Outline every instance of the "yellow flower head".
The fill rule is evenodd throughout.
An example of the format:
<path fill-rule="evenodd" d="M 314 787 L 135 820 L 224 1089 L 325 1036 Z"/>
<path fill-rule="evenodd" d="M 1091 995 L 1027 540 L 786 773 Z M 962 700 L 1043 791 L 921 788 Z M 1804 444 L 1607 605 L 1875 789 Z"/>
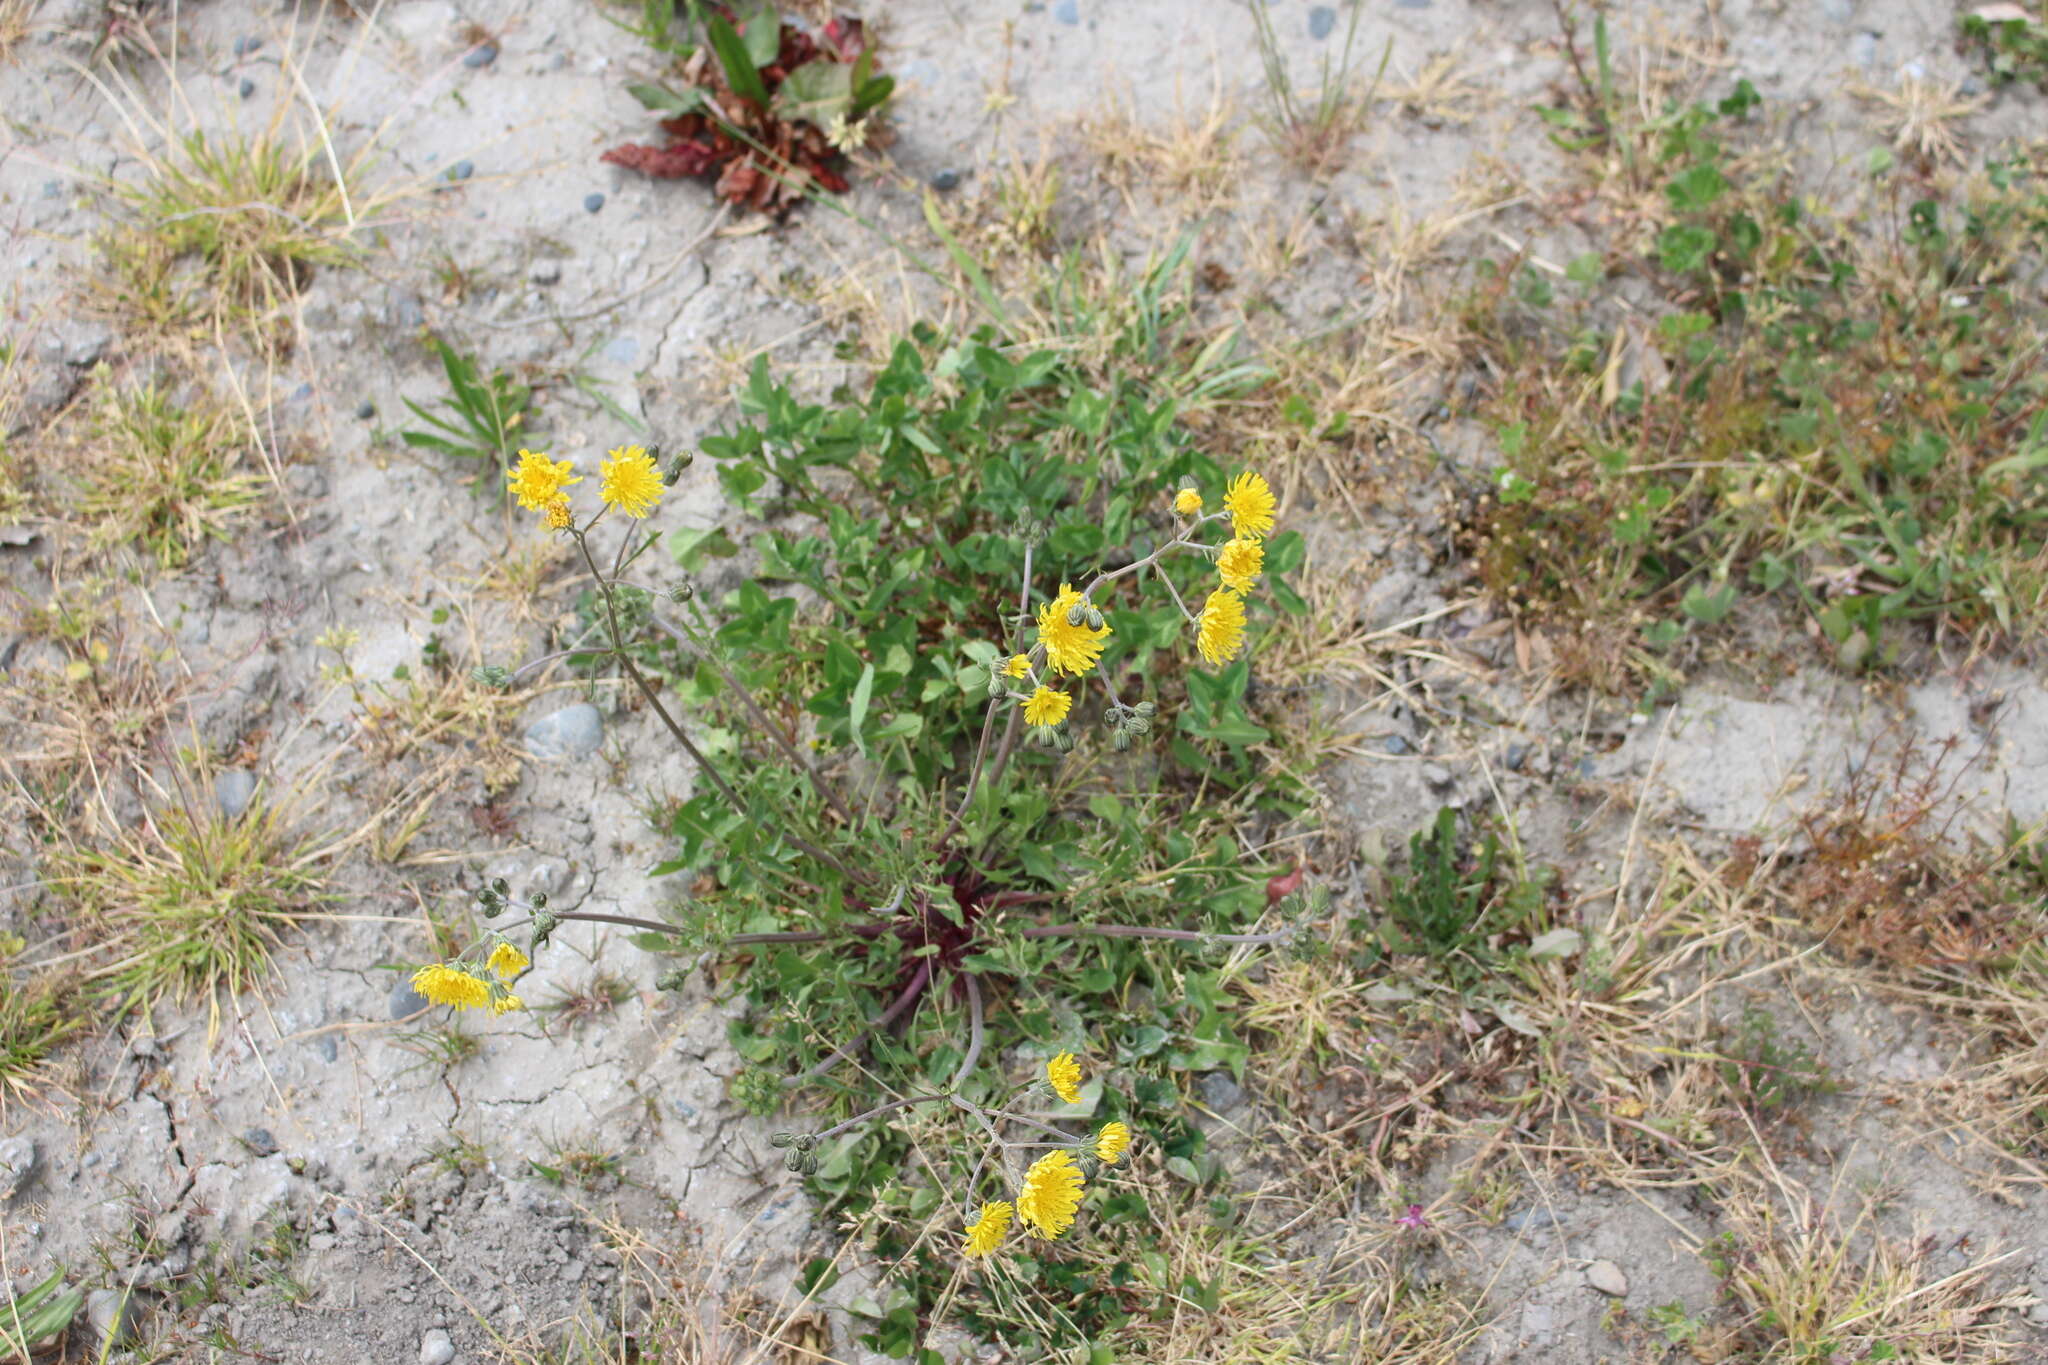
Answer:
<path fill-rule="evenodd" d="M 607 504 L 618 506 L 627 516 L 643 519 L 661 498 L 666 486 L 656 462 L 641 446 L 630 446 L 611 450 L 600 466 L 600 497 Z"/>
<path fill-rule="evenodd" d="M 1106 624 L 1098 629 L 1089 625 L 1085 619 L 1078 624 L 1069 621 L 1069 615 L 1079 609 L 1084 611 L 1090 608 L 1083 595 L 1068 584 L 1062 582 L 1060 594 L 1052 601 L 1042 606 L 1038 614 L 1039 642 L 1046 648 L 1048 665 L 1053 672 L 1082 675 L 1094 668 L 1099 661 L 1103 645 L 1112 632 Z"/>
<path fill-rule="evenodd" d="M 503 979 L 508 981 L 517 976 L 530 965 L 530 960 L 524 952 L 510 943 L 501 941 L 494 947 L 487 960 L 487 966 Z"/>
<path fill-rule="evenodd" d="M 484 1006 L 489 1002 L 490 989 L 486 982 L 461 969 L 442 964 L 431 964 L 419 969 L 412 978 L 412 988 L 434 1004 L 451 1006 L 459 1010 Z"/>
<path fill-rule="evenodd" d="M 1199 491 L 1193 488 L 1182 488 L 1174 495 L 1173 506 L 1176 513 L 1184 517 L 1192 517 L 1200 513 L 1204 505 L 1204 501 Z"/>
<path fill-rule="evenodd" d="M 558 497 L 545 506 L 545 523 L 550 529 L 559 530 L 568 529 L 574 521 L 571 506 L 567 497 Z"/>
<path fill-rule="evenodd" d="M 1047 1078 L 1054 1092 L 1066 1103 L 1078 1103 L 1082 1072 L 1073 1053 L 1063 1052 L 1048 1061 L 1046 1068 Z"/>
<path fill-rule="evenodd" d="M 1030 660 L 1028 654 L 1016 654 L 1003 665 L 1002 671 L 1009 677 L 1013 679 L 1025 677 L 1030 672 Z"/>
<path fill-rule="evenodd" d="M 1038 1236 L 1049 1239 L 1057 1237 L 1072 1225 L 1080 1203 L 1084 1181 L 1071 1150 L 1060 1149 L 1047 1153 L 1031 1166 L 1016 1201 L 1017 1216 Z"/>
<path fill-rule="evenodd" d="M 971 1257 L 985 1257 L 992 1254 L 1004 1239 L 1013 1216 L 1013 1207 L 1008 1201 L 996 1201 L 983 1204 L 978 1220 L 966 1230 L 966 1239 L 962 1253 Z"/>
<path fill-rule="evenodd" d="M 1244 645 L 1245 616 L 1242 599 L 1225 587 L 1211 592 L 1199 615 L 1197 644 L 1201 656 L 1212 665 L 1224 664 L 1235 658 Z"/>
<path fill-rule="evenodd" d="M 1262 573 L 1263 561 L 1263 544 L 1260 540 L 1238 538 L 1228 542 L 1219 554 L 1217 565 L 1223 584 L 1240 594 L 1250 591 Z"/>
<path fill-rule="evenodd" d="M 1025 722 L 1033 726 L 1054 726 L 1064 720 L 1071 708 L 1072 698 L 1068 693 L 1041 686 L 1022 703 Z"/>
<path fill-rule="evenodd" d="M 1237 538 L 1260 537 L 1273 528 L 1277 502 L 1269 486 L 1260 474 L 1248 470 L 1240 473 L 1228 486 L 1224 500 L 1225 509 L 1232 518 L 1233 534 Z"/>
<path fill-rule="evenodd" d="M 1096 1156 L 1106 1165 L 1114 1165 L 1131 1141 L 1131 1132 L 1126 1124 L 1113 1121 L 1103 1126 L 1095 1141 Z"/>
<path fill-rule="evenodd" d="M 521 449 L 517 466 L 508 473 L 508 486 L 523 510 L 545 510 L 562 497 L 564 490 L 570 485 L 581 482 L 581 478 L 572 474 L 573 464 L 569 461 L 553 461 L 546 454 Z"/>
<path fill-rule="evenodd" d="M 508 992 L 491 1001 L 490 1006 L 493 1013 L 497 1015 L 502 1015 L 506 1013 L 525 1009 L 524 1003 L 520 997 Z"/>

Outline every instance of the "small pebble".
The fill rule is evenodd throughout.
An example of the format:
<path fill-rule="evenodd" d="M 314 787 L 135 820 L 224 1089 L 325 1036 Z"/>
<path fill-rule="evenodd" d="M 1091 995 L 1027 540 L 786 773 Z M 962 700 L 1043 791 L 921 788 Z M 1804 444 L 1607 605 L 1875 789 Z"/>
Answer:
<path fill-rule="evenodd" d="M 1585 1282 L 1588 1287 L 1610 1297 L 1619 1298 L 1626 1296 L 1628 1289 L 1628 1282 L 1624 1274 L 1616 1264 L 1607 1260 L 1596 1260 L 1587 1266 L 1585 1272 Z"/>
<path fill-rule="evenodd" d="M 255 91 L 256 87 L 252 79 L 245 77 L 239 82 L 239 96 L 244 99 L 251 97 Z"/>
<path fill-rule="evenodd" d="M 474 174 L 474 166 L 472 161 L 464 158 L 453 165 L 446 174 L 448 179 L 452 181 L 459 181 L 466 180 Z"/>
<path fill-rule="evenodd" d="M 449 1333 L 441 1328 L 433 1328 L 423 1334 L 419 1350 L 420 1365 L 448 1365 L 455 1357 L 455 1348 Z"/>
<path fill-rule="evenodd" d="M 267 1128 L 253 1127 L 243 1133 L 241 1140 L 252 1153 L 260 1158 L 276 1154 L 280 1149 L 275 1137 Z"/>
<path fill-rule="evenodd" d="M 1053 8 L 1053 15 L 1060 23 L 1068 25 L 1077 25 L 1081 22 L 1077 0 L 1060 0 Z"/>
<path fill-rule="evenodd" d="M 1396 756 L 1406 755 L 1411 751 L 1411 747 L 1406 739 L 1399 735 L 1390 735 L 1383 741 L 1383 747 L 1386 753 Z"/>
<path fill-rule="evenodd" d="M 1431 0 L 1395 0 L 1397 8 L 1417 10 L 1425 9 L 1429 7 Z"/>
<path fill-rule="evenodd" d="M 599 191 L 587 194 L 583 201 L 583 206 L 588 213 L 595 214 L 601 210 L 605 202 L 605 195 Z"/>
<path fill-rule="evenodd" d="M 603 740 L 603 719 L 597 708 L 587 703 L 577 703 L 540 718 L 527 728 L 524 736 L 527 749 L 536 758 L 541 760 L 586 758 L 598 752 Z"/>
<path fill-rule="evenodd" d="M 1211 1110 L 1219 1114 L 1233 1109 L 1245 1099 L 1245 1092 L 1232 1076 L 1223 1071 L 1211 1071 L 1200 1076 L 1197 1086 L 1203 1101 Z"/>
<path fill-rule="evenodd" d="M 1439 764 L 1431 763 L 1423 765 L 1422 772 L 1424 780 L 1432 786 L 1440 788 L 1448 786 L 1453 781 L 1453 776 L 1449 769 Z"/>
<path fill-rule="evenodd" d="M 945 168 L 933 175 L 929 183 L 934 190 L 941 192 L 949 192 L 957 188 L 961 181 L 961 173 L 955 169 Z"/>
<path fill-rule="evenodd" d="M 257 782 L 255 775 L 246 769 L 230 768 L 219 773 L 215 779 L 214 788 L 216 803 L 222 815 L 231 820 L 239 818 L 247 809 L 255 793 Z"/>
<path fill-rule="evenodd" d="M 263 46 L 263 41 L 260 37 L 244 36 L 236 39 L 233 45 L 233 54 L 238 58 L 247 56 L 259 50 Z"/>
<path fill-rule="evenodd" d="M 395 1020 L 409 1017 L 429 1007 L 433 1003 L 413 989 L 408 978 L 402 977 L 394 984 L 389 996 L 388 1009 L 390 1017 Z"/>
<path fill-rule="evenodd" d="M 499 53 L 494 43 L 483 43 L 470 50 L 463 58 L 463 65 L 473 69 L 479 69 L 490 65 Z"/>
<path fill-rule="evenodd" d="M 1508 745 L 1505 756 L 1505 765 L 1511 771 L 1520 771 L 1526 762 L 1530 749 L 1529 745 L 1518 743 Z"/>
<path fill-rule="evenodd" d="M 324 1062 L 333 1063 L 338 1060 L 339 1052 L 338 1042 L 332 1034 L 322 1034 L 313 1041 Z"/>
<path fill-rule="evenodd" d="M 355 416 L 360 420 L 368 421 L 374 419 L 377 413 L 377 408 L 373 402 L 366 400 L 359 404 L 355 411 Z"/>
<path fill-rule="evenodd" d="M 1334 7 L 1319 4 L 1311 9 L 1308 18 L 1308 25 L 1311 38 L 1319 41 L 1325 39 L 1333 32 L 1336 25 L 1337 16 Z"/>
<path fill-rule="evenodd" d="M 559 283 L 562 273 L 561 261 L 551 258 L 546 258 L 535 263 L 530 269 L 529 278 L 536 284 L 545 286 Z"/>

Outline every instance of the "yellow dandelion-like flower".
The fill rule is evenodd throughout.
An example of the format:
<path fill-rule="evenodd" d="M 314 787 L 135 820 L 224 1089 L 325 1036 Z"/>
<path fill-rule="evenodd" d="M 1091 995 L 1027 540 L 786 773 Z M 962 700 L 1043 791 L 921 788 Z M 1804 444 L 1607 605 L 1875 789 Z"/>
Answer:
<path fill-rule="evenodd" d="M 509 488 L 523 510 L 545 510 L 562 497 L 564 490 L 570 485 L 581 482 L 581 477 L 573 475 L 571 461 L 552 461 L 546 454 L 521 449 L 517 466 L 507 474 Z"/>
<path fill-rule="evenodd" d="M 625 514 L 635 518 L 644 518 L 661 498 L 667 486 L 656 463 L 643 447 L 631 446 L 610 451 L 600 467 L 600 497 L 607 504 L 618 506 Z"/>
<path fill-rule="evenodd" d="M 966 1238 L 962 1253 L 971 1257 L 987 1257 L 997 1250 L 1005 1237 L 1013 1216 L 1013 1207 L 1008 1201 L 996 1201 L 983 1204 L 978 1220 L 966 1230 Z"/>
<path fill-rule="evenodd" d="M 1008 677 L 1014 679 L 1026 677 L 1030 670 L 1030 660 L 1028 654 L 1016 654 L 1003 665 L 1002 670 Z"/>
<path fill-rule="evenodd" d="M 511 980 L 530 966 L 530 960 L 524 952 L 509 942 L 500 942 L 494 947 L 487 960 L 487 966 L 505 980 Z"/>
<path fill-rule="evenodd" d="M 522 1010 L 526 1008 L 523 1001 L 519 996 L 508 992 L 491 1001 L 490 1008 L 494 1014 L 499 1015 L 514 1011 Z"/>
<path fill-rule="evenodd" d="M 490 990 L 486 982 L 460 969 L 443 964 L 431 964 L 419 969 L 412 978 L 412 986 L 415 991 L 433 1003 L 463 1009 L 483 1007 L 489 1002 Z"/>
<path fill-rule="evenodd" d="M 1071 1226 L 1080 1203 L 1084 1181 L 1071 1150 L 1061 1149 L 1045 1154 L 1028 1169 L 1024 1185 L 1017 1195 L 1016 1212 L 1021 1221 L 1041 1238 L 1056 1238 Z"/>
<path fill-rule="evenodd" d="M 1066 1103 L 1078 1103 L 1082 1073 L 1074 1054 L 1063 1051 L 1047 1062 L 1046 1069 L 1047 1078 L 1054 1092 Z"/>
<path fill-rule="evenodd" d="M 1114 1165 L 1131 1141 L 1131 1131 L 1125 1123 L 1113 1121 L 1103 1126 L 1095 1141 L 1095 1151 L 1098 1158 L 1106 1165 Z"/>
<path fill-rule="evenodd" d="M 559 497 L 545 507 L 545 523 L 550 529 L 559 530 L 567 529 L 572 525 L 573 515 L 569 500 L 565 497 Z"/>
<path fill-rule="evenodd" d="M 1217 558 L 1217 567 L 1224 585 L 1240 594 L 1250 591 L 1262 573 L 1263 561 L 1263 544 L 1260 540 L 1239 538 L 1227 542 Z"/>
<path fill-rule="evenodd" d="M 1262 536 L 1273 528 L 1277 502 L 1268 484 L 1259 474 L 1248 470 L 1240 473 L 1228 486 L 1224 500 L 1225 508 L 1232 520 L 1234 537 L 1241 538 Z"/>
<path fill-rule="evenodd" d="M 1025 722 L 1033 726 L 1053 726 L 1059 724 L 1071 710 L 1072 698 L 1068 693 L 1041 686 L 1022 703 Z"/>
<path fill-rule="evenodd" d="M 1206 661 L 1213 665 L 1224 664 L 1235 658 L 1244 645 L 1245 617 L 1242 599 L 1226 588 L 1212 591 L 1198 617 L 1197 641 L 1199 652 Z"/>
<path fill-rule="evenodd" d="M 1082 675 L 1094 668 L 1098 662 L 1105 642 L 1113 632 L 1106 624 L 1099 628 L 1092 627 L 1084 618 L 1078 625 L 1070 622 L 1069 617 L 1077 608 L 1085 610 L 1090 606 L 1082 594 L 1063 582 L 1060 595 L 1040 608 L 1038 616 L 1039 640 L 1046 650 L 1049 668 L 1055 673 Z"/>
<path fill-rule="evenodd" d="M 1200 513 L 1204 505 L 1204 501 L 1200 492 L 1193 488 L 1182 488 L 1174 495 L 1173 506 L 1176 513 L 1184 517 L 1192 517 Z"/>

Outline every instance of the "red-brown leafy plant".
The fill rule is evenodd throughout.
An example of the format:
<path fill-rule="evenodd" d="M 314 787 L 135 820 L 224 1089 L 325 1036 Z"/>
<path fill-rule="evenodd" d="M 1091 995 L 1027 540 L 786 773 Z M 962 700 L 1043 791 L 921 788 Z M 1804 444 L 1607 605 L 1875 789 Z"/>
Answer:
<path fill-rule="evenodd" d="M 840 169 L 845 151 L 874 140 L 867 119 L 892 93 L 893 79 L 873 74 L 873 54 L 861 20 L 836 16 L 814 37 L 763 7 L 742 22 L 723 6 L 713 6 L 700 16 L 705 39 L 681 61 L 682 92 L 657 85 L 633 85 L 628 90 L 648 108 L 670 115 L 659 124 L 668 139 L 664 146 L 628 143 L 605 152 L 601 159 L 657 178 L 712 177 L 716 196 L 781 218 L 816 186 L 837 193 L 850 187 Z"/>

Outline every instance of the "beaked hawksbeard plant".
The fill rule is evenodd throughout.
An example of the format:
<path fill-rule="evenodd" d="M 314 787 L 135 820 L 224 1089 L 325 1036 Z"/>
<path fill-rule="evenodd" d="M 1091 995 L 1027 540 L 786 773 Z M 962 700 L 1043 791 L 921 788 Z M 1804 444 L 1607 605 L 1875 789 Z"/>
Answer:
<path fill-rule="evenodd" d="M 659 812 L 680 847 L 656 875 L 693 874 L 673 923 L 519 900 L 499 881 L 478 894 L 492 929 L 453 960 L 420 967 L 414 986 L 436 1003 L 504 1012 L 525 1007 L 513 988 L 564 920 L 629 926 L 642 948 L 743 967 L 752 1009 L 732 1037 L 749 1066 L 732 1082 L 738 1098 L 763 1113 L 852 1060 L 895 1095 L 818 1133 L 777 1133 L 788 1166 L 843 1192 L 860 1168 L 848 1149 L 878 1118 L 932 1103 L 958 1111 L 984 1143 L 961 1194 L 966 1255 L 992 1254 L 1015 1222 L 1047 1240 L 1071 1227 L 1088 1183 L 1124 1157 L 1134 1126 L 1115 1118 L 1077 1135 L 1046 1121 L 1083 1099 L 1079 1049 L 1106 1019 L 1118 1061 L 1159 1057 L 1176 1070 L 1242 1067 L 1244 1053 L 1222 1020 L 1216 976 L 1163 961 L 1147 948 L 1279 943 L 1323 901 L 1258 857 L 1255 834 L 1298 812 L 1300 787 L 1253 756 L 1267 735 L 1244 707 L 1261 589 L 1286 612 L 1304 608 L 1283 577 L 1301 564 L 1300 536 L 1276 533 L 1277 498 L 1259 472 L 1218 468 L 1176 423 L 1178 401 L 1130 382 L 1099 389 L 1054 351 L 1013 356 L 986 334 L 949 347 L 923 328 L 898 346 L 865 400 L 802 405 L 758 364 L 740 402 L 749 422 L 702 443 L 728 496 L 767 525 L 752 541 L 755 568 L 709 610 L 694 575 L 740 549 L 721 531 L 673 531 L 666 543 L 685 576 L 663 589 L 635 577 L 663 537 L 645 524 L 684 465 L 633 446 L 613 450 L 598 464 L 595 512 L 578 514 L 575 462 L 523 450 L 507 484 L 519 504 L 572 543 L 589 578 L 586 640 L 554 654 L 633 688 L 700 774 L 696 792 Z M 1158 1082 L 1139 1077 L 1137 1102 L 1090 1094 L 1090 1109 L 1153 1117 L 1171 1161 L 1199 1140 L 1167 1118 Z M 1022 1094 L 980 1071 L 995 1022 L 998 1046 L 1050 1058 Z M 981 1199 L 985 1171 L 1012 1197 Z M 495 666 L 479 674 L 502 686 L 515 675 Z"/>

